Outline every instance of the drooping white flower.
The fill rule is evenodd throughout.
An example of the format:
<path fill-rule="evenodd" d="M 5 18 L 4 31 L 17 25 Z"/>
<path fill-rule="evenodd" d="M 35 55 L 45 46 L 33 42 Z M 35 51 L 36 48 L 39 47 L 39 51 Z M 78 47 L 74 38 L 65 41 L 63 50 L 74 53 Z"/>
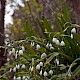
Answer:
<path fill-rule="evenodd" d="M 15 54 L 15 48 L 12 48 L 12 53 Z"/>
<path fill-rule="evenodd" d="M 27 76 L 23 76 L 22 79 L 24 80 L 26 77 Z"/>
<path fill-rule="evenodd" d="M 20 65 L 18 65 L 20 64 L 16 65 L 16 69 L 20 69 Z"/>
<path fill-rule="evenodd" d="M 12 70 L 12 68 L 10 68 L 9 72 L 13 71 Z"/>
<path fill-rule="evenodd" d="M 25 51 L 25 47 L 23 46 L 22 45 L 22 50 Z"/>
<path fill-rule="evenodd" d="M 22 55 L 23 54 L 23 50 L 19 50 L 19 55 Z"/>
<path fill-rule="evenodd" d="M 46 77 L 48 75 L 46 71 L 45 71 L 43 75 Z"/>
<path fill-rule="evenodd" d="M 20 75 L 18 78 L 17 76 L 17 80 L 21 80 L 21 79 Z"/>
<path fill-rule="evenodd" d="M 55 44 L 56 42 L 56 45 L 60 45 L 60 44 L 59 40 L 56 40 Z"/>
<path fill-rule="evenodd" d="M 47 43 L 46 46 L 46 48 L 49 48 L 49 43 Z"/>
<path fill-rule="evenodd" d="M 65 45 L 64 41 L 61 41 L 60 46 L 65 46 Z"/>
<path fill-rule="evenodd" d="M 16 72 L 16 67 L 15 68 L 14 66 L 13 71 Z"/>
<path fill-rule="evenodd" d="M 31 42 L 31 47 L 32 47 L 36 44 L 34 42 Z"/>
<path fill-rule="evenodd" d="M 50 70 L 49 73 L 51 76 L 53 74 L 53 70 Z"/>
<path fill-rule="evenodd" d="M 71 39 L 73 39 L 73 34 L 71 34 Z"/>
<path fill-rule="evenodd" d="M 52 41 L 54 42 L 52 43 L 56 43 L 57 40 L 58 39 L 53 37 Z"/>
<path fill-rule="evenodd" d="M 46 52 L 45 54 L 44 52 L 41 56 L 42 59 L 46 58 L 47 56 Z"/>
<path fill-rule="evenodd" d="M 59 65 L 59 61 L 56 57 L 55 63 L 58 65 Z"/>
<path fill-rule="evenodd" d="M 74 33 L 76 33 L 76 28 L 72 28 L 71 32 Z"/>
<path fill-rule="evenodd" d="M 40 70 L 40 66 L 39 63 L 36 67 L 37 70 Z"/>
<path fill-rule="evenodd" d="M 43 66 L 43 62 L 40 62 L 39 65 L 42 66 Z"/>
<path fill-rule="evenodd" d="M 42 69 L 40 72 L 40 75 L 42 75 Z"/>
<path fill-rule="evenodd" d="M 52 44 L 50 42 L 49 47 L 52 47 Z"/>
<path fill-rule="evenodd" d="M 28 80 L 26 77 L 25 80 Z"/>
<path fill-rule="evenodd" d="M 40 45 L 38 43 L 36 46 L 37 51 L 38 50 L 40 49 Z"/>
<path fill-rule="evenodd" d="M 12 51 L 9 51 L 9 57 L 12 53 Z"/>
<path fill-rule="evenodd" d="M 55 47 L 50 47 L 50 50 L 53 50 L 54 48 Z"/>
<path fill-rule="evenodd" d="M 24 63 L 21 67 L 23 69 L 27 68 L 26 67 Z"/>
<path fill-rule="evenodd" d="M 8 63 L 10 60 L 8 57 L 7 59 Z"/>
<path fill-rule="evenodd" d="M 16 60 L 18 58 L 18 54 L 16 52 L 15 57 Z"/>
<path fill-rule="evenodd" d="M 15 77 L 14 75 L 13 80 L 16 80 L 16 76 Z"/>
<path fill-rule="evenodd" d="M 33 71 L 34 67 L 32 65 L 31 69 L 31 73 Z"/>

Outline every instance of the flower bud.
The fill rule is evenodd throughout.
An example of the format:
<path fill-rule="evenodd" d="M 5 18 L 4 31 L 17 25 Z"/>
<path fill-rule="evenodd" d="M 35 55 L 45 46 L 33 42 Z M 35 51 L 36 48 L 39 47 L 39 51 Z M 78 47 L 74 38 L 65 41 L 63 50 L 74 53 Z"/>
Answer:
<path fill-rule="evenodd" d="M 48 75 L 46 71 L 45 71 L 43 75 L 46 77 Z"/>
<path fill-rule="evenodd" d="M 37 51 L 38 50 L 40 49 L 40 45 L 38 43 L 36 46 Z"/>
<path fill-rule="evenodd" d="M 54 38 L 52 39 L 53 43 L 56 43 L 57 39 L 58 38 Z"/>
<path fill-rule="evenodd" d="M 14 75 L 13 80 L 16 80 L 16 76 L 15 77 Z"/>
<path fill-rule="evenodd" d="M 15 54 L 15 48 L 12 48 L 12 53 Z"/>
<path fill-rule="evenodd" d="M 27 68 L 26 67 L 24 64 L 20 67 L 23 69 Z"/>
<path fill-rule="evenodd" d="M 72 28 L 71 32 L 74 33 L 76 33 L 76 28 Z"/>
<path fill-rule="evenodd" d="M 42 69 L 40 72 L 40 75 L 42 75 Z"/>
<path fill-rule="evenodd" d="M 64 41 L 61 41 L 60 46 L 65 46 L 65 45 Z"/>
<path fill-rule="evenodd" d="M 21 79 L 20 75 L 18 78 L 17 76 L 17 80 L 21 80 Z"/>
<path fill-rule="evenodd" d="M 40 70 L 40 66 L 39 63 L 36 67 L 37 70 Z"/>
<path fill-rule="evenodd" d="M 25 47 L 23 45 L 22 48 L 23 52 L 25 49 Z"/>
<path fill-rule="evenodd" d="M 15 68 L 14 66 L 13 71 L 16 72 L 16 67 Z"/>
<path fill-rule="evenodd" d="M 47 56 L 46 52 L 45 54 L 44 52 L 41 56 L 42 59 L 46 58 Z"/>
<path fill-rule="evenodd" d="M 40 62 L 39 65 L 42 66 L 43 66 L 43 62 Z"/>
<path fill-rule="evenodd" d="M 19 55 L 22 55 L 23 54 L 23 50 L 19 50 Z"/>
<path fill-rule="evenodd" d="M 56 45 L 60 45 L 60 44 L 59 40 L 56 40 L 55 44 L 56 42 Z"/>
<path fill-rule="evenodd" d="M 73 39 L 73 34 L 71 34 L 71 39 Z"/>
<path fill-rule="evenodd" d="M 49 74 L 52 75 L 53 73 L 52 69 L 51 71 L 50 69 Z"/>

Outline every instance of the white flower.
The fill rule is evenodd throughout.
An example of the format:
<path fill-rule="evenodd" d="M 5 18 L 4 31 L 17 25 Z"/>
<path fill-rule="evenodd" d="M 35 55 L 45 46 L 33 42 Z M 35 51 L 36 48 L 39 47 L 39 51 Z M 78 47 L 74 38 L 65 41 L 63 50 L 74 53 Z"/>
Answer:
<path fill-rule="evenodd" d="M 58 61 L 57 57 L 55 61 L 58 66 L 59 64 L 59 59 Z"/>
<path fill-rule="evenodd" d="M 21 80 L 21 79 L 20 75 L 18 78 L 17 76 L 17 80 Z"/>
<path fill-rule="evenodd" d="M 20 65 L 18 65 L 20 64 L 16 65 L 16 69 L 20 69 Z"/>
<path fill-rule="evenodd" d="M 25 80 L 28 80 L 26 77 Z"/>
<path fill-rule="evenodd" d="M 73 39 L 73 34 L 71 34 L 71 39 Z"/>
<path fill-rule="evenodd" d="M 14 75 L 13 80 L 16 80 L 16 76 L 15 77 Z"/>
<path fill-rule="evenodd" d="M 70 31 L 73 33 L 76 33 L 76 28 L 74 28 Z"/>
<path fill-rule="evenodd" d="M 33 69 L 33 65 L 31 68 L 31 72 L 32 72 L 34 68 Z"/>
<path fill-rule="evenodd" d="M 36 46 L 37 51 L 38 50 L 40 49 L 40 45 L 38 43 Z"/>
<path fill-rule="evenodd" d="M 12 53 L 12 51 L 9 51 L 9 57 Z"/>
<path fill-rule="evenodd" d="M 31 47 L 33 47 L 35 43 L 33 42 L 31 42 Z"/>
<path fill-rule="evenodd" d="M 23 54 L 23 50 L 19 50 L 19 55 L 22 55 Z"/>
<path fill-rule="evenodd" d="M 60 44 L 59 40 L 56 40 L 55 44 L 56 42 L 56 45 L 60 45 Z"/>
<path fill-rule="evenodd" d="M 49 43 L 48 44 L 47 42 L 46 47 L 49 48 Z"/>
<path fill-rule="evenodd" d="M 12 53 L 15 54 L 15 48 L 12 48 Z"/>
<path fill-rule="evenodd" d="M 26 67 L 24 64 L 20 67 L 23 69 L 27 68 Z"/>
<path fill-rule="evenodd" d="M 64 41 L 61 41 L 60 46 L 65 46 L 65 45 Z"/>
<path fill-rule="evenodd" d="M 23 46 L 22 45 L 22 50 L 25 51 L 25 47 Z"/>
<path fill-rule="evenodd" d="M 53 74 L 53 70 L 50 70 L 49 73 L 51 76 Z"/>
<path fill-rule="evenodd" d="M 53 37 L 52 41 L 54 42 L 52 43 L 56 43 L 57 40 L 58 39 Z"/>
<path fill-rule="evenodd" d="M 15 57 L 16 60 L 18 58 L 18 54 L 16 52 Z"/>
<path fill-rule="evenodd" d="M 46 76 L 48 75 L 46 71 L 45 71 L 43 75 Z"/>
<path fill-rule="evenodd" d="M 8 63 L 10 60 L 8 57 L 7 59 Z"/>
<path fill-rule="evenodd" d="M 16 67 L 15 68 L 14 66 L 13 71 L 16 72 Z"/>
<path fill-rule="evenodd" d="M 47 56 L 46 52 L 45 54 L 44 52 L 41 56 L 41 58 L 46 58 Z"/>
<path fill-rule="evenodd" d="M 10 68 L 9 72 L 13 71 L 12 70 L 12 68 Z"/>
<path fill-rule="evenodd" d="M 36 67 L 37 70 L 40 70 L 40 66 L 39 63 Z"/>
<path fill-rule="evenodd" d="M 26 77 L 27 76 L 23 76 L 22 79 L 24 80 Z"/>
<path fill-rule="evenodd" d="M 54 47 L 50 47 L 50 50 L 54 49 Z"/>
<path fill-rule="evenodd" d="M 40 75 L 42 75 L 42 69 L 40 72 Z"/>
<path fill-rule="evenodd" d="M 50 42 L 49 47 L 52 47 L 52 44 Z"/>
<path fill-rule="evenodd" d="M 40 62 L 39 65 L 42 66 L 43 66 L 43 62 Z"/>

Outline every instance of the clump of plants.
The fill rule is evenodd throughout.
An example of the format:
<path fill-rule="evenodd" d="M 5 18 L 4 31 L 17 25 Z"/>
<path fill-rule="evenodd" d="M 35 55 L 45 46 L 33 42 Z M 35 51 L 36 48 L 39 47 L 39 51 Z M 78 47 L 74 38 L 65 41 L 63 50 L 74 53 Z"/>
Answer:
<path fill-rule="evenodd" d="M 8 46 L 6 46 L 7 49 L 9 54 L 7 54 L 7 62 L 0 70 L 3 70 L 4 72 L 4 74 L 0 76 L 1 79 L 7 80 L 12 78 L 14 80 L 71 80 L 76 78 L 76 76 L 78 77 L 80 73 L 80 45 L 79 40 L 80 42 L 80 37 L 77 33 L 77 29 L 78 25 L 74 24 L 72 24 L 68 15 L 67 9 L 64 5 L 63 14 L 64 15 L 61 15 L 57 16 L 56 20 L 57 22 L 58 30 L 57 32 L 53 32 L 53 30 L 47 19 L 43 16 L 41 21 L 37 17 L 36 19 L 38 23 L 39 24 L 43 34 L 44 38 L 42 39 L 33 35 L 34 31 L 29 28 L 28 21 L 26 24 L 24 28 L 27 35 L 26 39 L 17 41 L 15 41 L 11 44 Z"/>

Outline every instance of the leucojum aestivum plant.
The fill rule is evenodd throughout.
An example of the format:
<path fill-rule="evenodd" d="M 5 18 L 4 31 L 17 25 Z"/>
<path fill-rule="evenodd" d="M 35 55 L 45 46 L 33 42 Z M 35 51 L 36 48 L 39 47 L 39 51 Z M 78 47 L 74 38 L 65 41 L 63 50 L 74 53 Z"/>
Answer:
<path fill-rule="evenodd" d="M 69 20 L 67 16 L 68 15 L 64 13 L 62 17 L 62 15 L 57 18 L 58 26 L 59 27 L 59 31 L 55 32 L 54 33 L 46 18 L 43 15 L 43 22 L 46 27 L 45 29 L 41 21 L 38 18 L 37 20 L 41 28 L 45 38 L 43 39 L 36 37 L 32 35 L 32 36 L 30 35 L 32 32 L 29 34 L 30 36 L 23 40 L 15 41 L 13 43 L 6 47 L 8 51 L 7 58 L 7 64 L 6 62 L 4 67 L 3 65 L 2 68 L 0 70 L 3 70 L 4 72 L 4 74 L 0 75 L 0 79 L 3 80 L 7 80 L 11 79 L 16 80 L 71 80 L 76 78 L 80 73 L 80 45 L 79 40 L 80 42 L 80 37 L 77 33 L 77 29 L 78 25 L 74 24 L 72 24 Z M 30 27 L 28 25 L 28 23 L 26 27 Z M 63 9 L 66 10 L 66 9 L 67 8 Z M 66 13 L 68 12 L 66 11 L 65 11 Z M 58 24 L 62 23 L 61 24 L 61 25 Z M 45 30 L 46 28 L 46 32 Z"/>

